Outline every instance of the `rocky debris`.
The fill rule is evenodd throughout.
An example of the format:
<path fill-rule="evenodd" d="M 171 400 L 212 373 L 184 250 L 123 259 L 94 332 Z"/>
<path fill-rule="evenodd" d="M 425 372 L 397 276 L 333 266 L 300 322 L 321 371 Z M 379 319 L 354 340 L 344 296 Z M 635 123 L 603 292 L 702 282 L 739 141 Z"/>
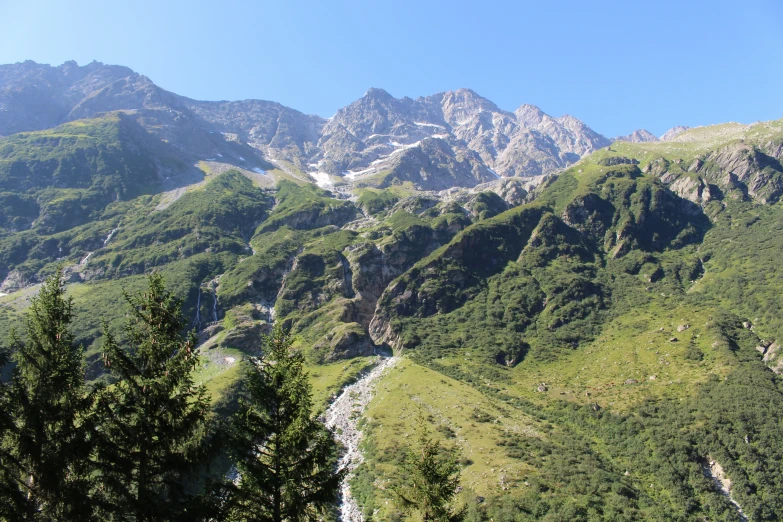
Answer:
<path fill-rule="evenodd" d="M 783 357 L 780 356 L 781 346 L 777 342 L 773 342 L 765 348 L 765 351 L 763 357 L 763 362 L 767 364 L 773 372 L 779 374 L 783 373 Z"/>
<path fill-rule="evenodd" d="M 761 356 L 765 355 L 769 347 L 772 343 L 769 341 L 763 340 L 759 340 L 759 344 L 756 348 L 757 351 L 763 355 Z"/>
<path fill-rule="evenodd" d="M 726 474 L 722 466 L 708 455 L 706 461 L 703 465 L 704 473 L 713 480 L 719 491 L 736 507 L 739 520 L 745 522 L 748 520 L 741 507 L 732 495 L 732 483 Z"/>
<path fill-rule="evenodd" d="M 548 390 L 548 389 L 545 383 L 542 383 L 537 387 L 536 391 L 539 392 L 547 392 Z"/>
<path fill-rule="evenodd" d="M 530 190 L 525 188 L 526 184 L 519 178 L 510 178 L 508 179 L 499 180 L 496 182 L 490 182 L 488 188 L 494 192 L 499 196 L 510 206 L 516 206 L 526 202 Z M 529 180 L 526 186 L 530 186 Z"/>
<path fill-rule="evenodd" d="M 678 338 L 676 337 L 672 337 L 667 341 L 671 343 L 675 342 L 678 342 Z"/>
<path fill-rule="evenodd" d="M 682 324 L 677 327 L 677 331 L 679 332 L 683 332 L 689 329 L 691 325 L 687 324 Z"/>
<path fill-rule="evenodd" d="M 9 271 L 0 285 L 0 293 L 9 294 L 23 289 L 36 284 L 21 272 L 17 270 Z"/>
<path fill-rule="evenodd" d="M 322 417 L 325 425 L 333 430 L 335 437 L 345 448 L 345 452 L 339 462 L 339 467 L 348 471 L 340 487 L 340 521 L 345 522 L 362 522 L 363 518 L 361 510 L 352 496 L 350 490 L 350 481 L 353 476 L 353 472 L 362 461 L 362 456 L 359 450 L 359 445 L 362 435 L 358 425 L 361 415 L 373 397 L 373 391 L 376 383 L 383 375 L 399 361 L 399 357 L 385 357 L 379 356 L 378 361 L 372 370 L 362 376 L 354 383 L 344 388 L 340 394 L 330 405 Z"/>
<path fill-rule="evenodd" d="M 628 379 L 624 381 L 625 386 L 626 385 L 630 385 L 637 384 L 638 382 L 637 380 L 633 379 Z"/>

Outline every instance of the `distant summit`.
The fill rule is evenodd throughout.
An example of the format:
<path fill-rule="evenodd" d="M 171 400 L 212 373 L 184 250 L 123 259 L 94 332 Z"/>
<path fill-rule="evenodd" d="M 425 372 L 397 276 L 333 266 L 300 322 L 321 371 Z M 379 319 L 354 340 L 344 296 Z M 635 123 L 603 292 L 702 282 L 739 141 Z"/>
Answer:
<path fill-rule="evenodd" d="M 687 126 L 675 126 L 662 135 L 660 138 L 661 141 L 667 141 L 673 139 L 683 132 L 691 128 Z"/>
<path fill-rule="evenodd" d="M 623 141 L 635 143 L 652 142 L 656 142 L 660 139 L 654 135 L 650 132 L 644 129 L 639 129 L 628 135 L 615 137 L 613 141 Z"/>

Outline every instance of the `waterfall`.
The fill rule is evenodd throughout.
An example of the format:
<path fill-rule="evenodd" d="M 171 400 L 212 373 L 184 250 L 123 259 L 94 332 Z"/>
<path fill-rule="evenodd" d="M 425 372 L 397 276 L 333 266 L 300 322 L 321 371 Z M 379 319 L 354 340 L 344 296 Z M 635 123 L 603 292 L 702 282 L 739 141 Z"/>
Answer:
<path fill-rule="evenodd" d="M 101 248 L 105 248 L 113 237 L 115 233 L 120 229 L 116 228 L 110 232 L 104 240 Z M 89 252 L 84 258 L 80 260 L 79 265 L 83 266 L 87 264 L 94 252 Z M 59 250 L 60 254 L 62 253 L 61 247 Z"/>
<path fill-rule="evenodd" d="M 201 303 L 201 289 L 199 286 L 198 291 L 198 296 L 196 312 L 195 325 L 198 331 L 202 330 L 201 329 L 200 307 Z"/>
<path fill-rule="evenodd" d="M 113 237 L 115 233 L 120 229 L 118 228 L 114 228 L 108 235 L 105 239 L 103 243 L 103 247 L 105 248 Z"/>
<path fill-rule="evenodd" d="M 213 306 L 212 310 L 213 316 L 213 321 L 216 322 L 218 321 L 218 311 L 217 313 L 218 301 L 217 291 L 215 288 L 213 296 Z"/>

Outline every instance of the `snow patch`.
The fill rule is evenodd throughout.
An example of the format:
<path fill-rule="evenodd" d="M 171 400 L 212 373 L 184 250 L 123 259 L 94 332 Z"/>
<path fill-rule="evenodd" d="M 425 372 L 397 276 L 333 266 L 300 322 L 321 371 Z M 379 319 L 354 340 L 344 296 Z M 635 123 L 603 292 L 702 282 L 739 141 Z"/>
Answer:
<path fill-rule="evenodd" d="M 244 162 L 245 160 L 244 158 L 240 156 L 239 159 L 239 160 Z"/>
<path fill-rule="evenodd" d="M 266 171 L 258 167 L 254 167 L 252 170 L 257 173 L 259 174 L 266 175 Z"/>
<path fill-rule="evenodd" d="M 414 122 L 415 125 L 425 127 L 432 127 L 436 128 L 445 129 L 445 127 L 444 126 L 430 123 L 422 122 Z"/>
<path fill-rule="evenodd" d="M 403 144 L 400 144 L 396 142 L 392 142 L 392 145 L 398 148 L 392 152 L 391 152 L 389 156 L 393 155 L 408 149 L 414 148 L 420 145 L 421 141 L 422 140 L 407 145 Z"/>
<path fill-rule="evenodd" d="M 309 173 L 310 177 L 312 177 L 315 181 L 318 186 L 324 189 L 328 189 L 333 188 L 334 185 L 328 173 L 318 171 Z"/>
<path fill-rule="evenodd" d="M 0 297 L 1 297 L 9 295 L 9 294 L 1 292 L 0 293 Z"/>
<path fill-rule="evenodd" d="M 343 177 L 350 180 L 353 180 L 360 176 L 376 172 L 376 168 L 370 167 L 360 171 L 343 171 Z M 375 160 L 378 161 L 380 160 Z"/>
<path fill-rule="evenodd" d="M 224 361 L 230 365 L 234 364 L 236 361 L 237 360 L 233 357 L 228 356 L 224 358 Z"/>

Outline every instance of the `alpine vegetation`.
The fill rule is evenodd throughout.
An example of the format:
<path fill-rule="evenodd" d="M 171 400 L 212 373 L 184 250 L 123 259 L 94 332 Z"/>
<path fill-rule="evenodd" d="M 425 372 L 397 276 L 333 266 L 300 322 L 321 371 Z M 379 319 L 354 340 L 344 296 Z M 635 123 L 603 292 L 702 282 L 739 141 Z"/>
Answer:
<path fill-rule="evenodd" d="M 128 68 L 102 64 L 50 66 L 27 62 L 0 68 L 0 519 L 54 521 L 312 521 L 445 520 L 483 521 L 783 520 L 783 238 L 783 120 L 687 127 L 681 124 L 659 137 L 641 129 L 610 140 L 571 116 L 550 115 L 527 103 L 510 112 L 467 88 L 407 99 L 374 88 L 327 119 L 267 101 L 198 101 L 169 92 Z"/>

